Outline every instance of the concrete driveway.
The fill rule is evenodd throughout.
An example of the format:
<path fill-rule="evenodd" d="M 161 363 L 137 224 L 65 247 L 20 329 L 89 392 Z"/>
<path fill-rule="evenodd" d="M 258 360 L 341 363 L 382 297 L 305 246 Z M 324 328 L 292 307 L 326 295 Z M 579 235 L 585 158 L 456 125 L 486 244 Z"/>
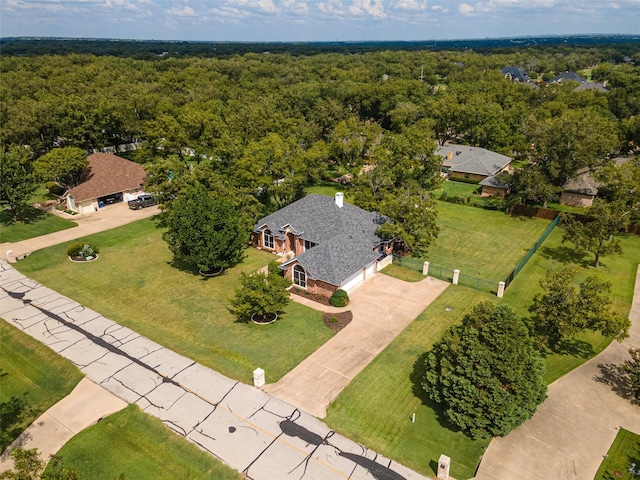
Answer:
<path fill-rule="evenodd" d="M 110 229 L 158 214 L 161 210 L 156 206 L 148 207 L 141 210 L 130 210 L 126 202 L 105 206 L 97 212 L 85 215 L 71 216 L 61 213 L 55 213 L 77 223 L 78 227 L 73 227 L 68 229 L 13 243 L 0 243 L 0 258 L 12 262 L 16 259 L 40 249 L 65 242 Z M 8 250 L 13 252 L 11 259 L 7 254 Z"/>
<path fill-rule="evenodd" d="M 632 322 L 630 337 L 621 344 L 615 340 L 600 354 L 550 385 L 548 398 L 538 409 L 533 418 L 506 436 L 492 440 L 478 469 L 475 480 L 537 480 L 541 478 L 552 480 L 592 480 L 603 459 L 614 440 L 620 426 L 640 435 L 640 407 L 617 393 L 620 389 L 615 374 L 617 367 L 629 358 L 628 352 L 629 348 L 640 348 L 640 266 L 637 271 L 633 304 L 629 317 Z"/>
<path fill-rule="evenodd" d="M 0 317 L 70 360 L 80 368 L 87 378 L 129 403 L 135 403 L 146 412 L 157 417 L 173 430 L 253 480 L 365 480 L 373 478 L 395 480 L 427 480 L 423 476 L 331 430 L 318 419 L 256 388 L 230 379 L 170 350 L 22 275 L 5 262 L 0 260 Z"/>
<path fill-rule="evenodd" d="M 354 377 L 361 371 L 419 315 L 450 284 L 430 277 L 415 283 L 407 282 L 382 274 L 377 274 L 361 284 L 350 293 L 350 304 L 344 310 L 352 310 L 353 316 L 351 323 L 278 381 L 264 387 L 267 392 L 319 418 L 326 417 L 326 409 Z M 303 299 L 303 303 L 323 311 L 331 309 Z"/>
<path fill-rule="evenodd" d="M 126 407 L 127 403 L 86 378 L 83 378 L 71 393 L 54 405 L 44 413 L 10 445 L 0 458 L 0 472 L 10 470 L 13 466 L 13 460 L 10 456 L 10 451 L 15 448 L 20 447 L 27 449 L 37 448 L 41 458 L 46 461 L 53 455 L 69 440 L 76 434 L 88 427 L 95 424 L 101 419 Z"/>

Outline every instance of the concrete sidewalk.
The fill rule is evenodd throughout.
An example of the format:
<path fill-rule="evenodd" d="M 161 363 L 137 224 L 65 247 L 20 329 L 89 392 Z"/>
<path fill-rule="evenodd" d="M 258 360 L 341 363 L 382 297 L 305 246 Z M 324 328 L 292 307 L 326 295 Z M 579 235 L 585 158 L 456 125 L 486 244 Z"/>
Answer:
<path fill-rule="evenodd" d="M 274 384 L 265 385 L 264 389 L 271 394 L 319 418 L 326 417 L 326 409 L 355 376 L 359 373 L 390 343 L 450 284 L 430 276 L 419 282 L 407 282 L 382 274 L 377 274 L 364 282 L 351 292 L 349 306 L 342 309 L 307 304 L 323 311 L 352 310 L 353 316 L 351 323 Z M 294 296 L 294 300 L 298 301 L 299 296 Z"/>
<path fill-rule="evenodd" d="M 504 437 L 492 439 L 476 474 L 475 480 L 537 480 L 541 478 L 552 480 L 578 480 L 593 479 L 603 459 L 615 438 L 620 426 L 640 435 L 640 406 L 631 403 L 630 398 L 617 393 L 619 386 L 616 380 L 617 367 L 630 358 L 628 352 L 629 348 L 640 348 L 640 265 L 636 277 L 633 305 L 629 316 L 632 322 L 630 337 L 621 343 L 614 341 L 600 354 L 550 385 L 548 398 L 538 409 L 533 418 Z"/>
<path fill-rule="evenodd" d="M 45 412 L 7 448 L 0 458 L 0 472 L 10 470 L 13 466 L 13 460 L 10 455 L 11 450 L 18 447 L 28 449 L 37 448 L 42 459 L 46 461 L 53 455 L 69 440 L 76 434 L 88 427 L 95 424 L 101 419 L 126 407 L 127 403 L 93 382 L 84 377 L 70 394 L 61 400 Z"/>
<path fill-rule="evenodd" d="M 66 242 L 120 226 L 158 214 L 160 211 L 156 205 L 140 210 L 131 210 L 125 202 L 106 206 L 98 211 L 90 214 L 68 217 L 72 221 L 76 222 L 79 226 L 17 242 L 0 244 L 0 258 L 12 262 L 39 249 Z M 8 251 L 12 251 L 12 257 L 7 256 Z"/>
<path fill-rule="evenodd" d="M 146 412 L 157 417 L 170 428 L 253 480 L 364 480 L 373 478 L 401 480 L 427 480 L 423 476 L 337 433 L 313 416 L 254 387 L 237 382 L 174 352 L 22 275 L 5 262 L 0 260 L 0 317 L 49 347 L 77 365 L 86 377 L 128 403 L 134 403 Z"/>

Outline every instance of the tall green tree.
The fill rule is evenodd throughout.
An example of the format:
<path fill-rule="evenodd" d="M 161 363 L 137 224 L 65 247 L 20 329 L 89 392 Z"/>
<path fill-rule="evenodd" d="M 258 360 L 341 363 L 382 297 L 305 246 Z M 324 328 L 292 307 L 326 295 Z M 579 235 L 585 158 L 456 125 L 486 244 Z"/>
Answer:
<path fill-rule="evenodd" d="M 614 152 L 618 146 L 617 129 L 614 117 L 604 115 L 596 109 L 588 108 L 565 110 L 558 115 L 550 116 L 545 112 L 532 115 L 525 123 L 524 128 L 530 143 L 533 147 L 531 154 L 533 160 L 553 185 L 560 187 L 581 168 L 586 167 L 592 168 L 603 163 L 608 155 Z"/>
<path fill-rule="evenodd" d="M 172 202 L 163 214 L 163 224 L 168 228 L 163 236 L 176 260 L 197 267 L 204 273 L 220 268 L 225 269 L 235 266 L 242 260 L 249 234 L 249 228 L 238 213 L 232 199 L 227 196 L 212 196 L 204 185 L 200 184 L 186 188 L 182 195 Z"/>
<path fill-rule="evenodd" d="M 503 304 L 496 307 L 488 301 L 475 306 L 473 310 L 463 318 L 462 324 L 451 327 L 426 355 L 426 372 L 422 385 L 432 400 L 442 405 L 447 419 L 474 439 L 505 435 L 531 417 L 546 397 L 546 385 L 543 379 L 545 366 L 534 347 L 525 324 L 508 305 Z"/>
<path fill-rule="evenodd" d="M 628 379 L 629 385 L 633 393 L 636 400 L 640 400 L 640 348 L 638 349 L 629 349 L 630 359 L 626 360 L 621 366 L 621 371 Z"/>
<path fill-rule="evenodd" d="M 628 227 L 630 220 L 630 212 L 622 202 L 609 202 L 596 198 L 586 212 L 591 218 L 587 220 L 578 220 L 573 214 L 564 214 L 563 221 L 565 229 L 563 240 L 573 243 L 578 252 L 583 254 L 590 253 L 594 255 L 594 267 L 599 267 L 601 257 L 612 254 L 622 254 L 622 246 L 616 235 Z"/>
<path fill-rule="evenodd" d="M 598 195 L 610 202 L 620 202 L 622 209 L 620 213 L 633 219 L 640 219 L 640 157 L 637 156 L 620 165 L 610 165 L 596 173 L 596 177 L 604 184 L 599 187 Z"/>
<path fill-rule="evenodd" d="M 29 196 L 36 190 L 38 183 L 36 175 L 33 173 L 31 160 L 32 154 L 30 149 L 13 145 L 8 150 L 3 146 L 0 147 L 0 203 L 5 204 L 11 212 L 13 221 L 17 221 L 21 210 L 26 207 Z"/>
<path fill-rule="evenodd" d="M 86 151 L 76 147 L 65 147 L 54 149 L 35 160 L 34 165 L 34 171 L 42 178 L 46 180 L 54 181 L 64 188 L 69 189 L 77 185 L 81 181 L 82 177 L 88 166 L 89 162 Z"/>
<path fill-rule="evenodd" d="M 241 287 L 237 289 L 231 303 L 230 311 L 241 321 L 271 321 L 277 314 L 282 313 L 290 300 L 289 293 L 287 289 L 291 284 L 290 280 L 282 275 L 276 264 L 273 263 L 269 265 L 267 273 L 260 272 L 249 275 L 243 272 L 241 276 Z"/>
<path fill-rule="evenodd" d="M 615 336 L 619 341 L 628 336 L 630 324 L 629 318 L 624 318 L 612 310 L 611 289 L 610 283 L 601 281 L 595 276 L 590 276 L 578 285 L 575 280 L 575 270 L 570 268 L 564 268 L 556 271 L 549 271 L 540 283 L 545 291 L 535 296 L 529 310 L 533 315 L 533 328 L 541 341 L 553 349 L 560 348 L 563 341 L 573 339 L 581 332 L 585 330 L 598 331 L 606 336 Z"/>

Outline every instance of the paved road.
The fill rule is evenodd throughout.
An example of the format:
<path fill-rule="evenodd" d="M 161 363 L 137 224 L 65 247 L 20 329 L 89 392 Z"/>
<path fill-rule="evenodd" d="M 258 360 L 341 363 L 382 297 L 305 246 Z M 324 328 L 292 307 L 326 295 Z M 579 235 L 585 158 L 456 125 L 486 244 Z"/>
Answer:
<path fill-rule="evenodd" d="M 640 348 L 640 265 L 636 277 L 633 305 L 629 317 L 632 322 L 630 337 L 621 344 L 614 341 L 600 354 L 550 385 L 548 398 L 538 409 L 534 417 L 505 437 L 492 440 L 482 460 L 475 480 L 537 480 L 541 478 L 548 480 L 585 480 L 592 479 L 616 436 L 619 425 L 640 435 L 640 404 L 631 404 L 629 394 L 616 379 L 617 366 L 629 359 L 628 350 L 632 348 Z"/>
<path fill-rule="evenodd" d="M 373 478 L 389 480 L 416 480 L 424 477 L 334 432 L 319 420 L 305 412 L 256 388 L 229 379 L 138 334 L 22 275 L 5 262 L 0 260 L 0 317 L 40 341 L 76 364 L 88 378 L 127 402 L 136 404 L 145 411 L 159 418 L 169 427 L 253 480 L 329 480 L 338 479 L 369 480 Z"/>
<path fill-rule="evenodd" d="M 390 343 L 450 284 L 430 277 L 415 283 L 406 282 L 378 273 L 350 293 L 350 302 L 347 309 L 352 311 L 353 319 L 350 324 L 278 381 L 265 387 L 266 391 L 321 419 L 326 416 L 326 409 L 330 404 L 356 375 L 363 369 Z M 314 302 L 304 302 L 315 308 Z M 321 310 L 328 311 L 325 306 Z"/>
<path fill-rule="evenodd" d="M 78 226 L 18 242 L 0 244 L 0 259 L 15 261 L 15 258 L 20 258 L 42 248 L 66 242 L 98 232 L 110 229 L 158 214 L 160 212 L 157 205 L 140 210 L 130 210 L 125 202 L 106 206 L 98 211 L 90 214 L 67 217 L 78 224 Z M 13 254 L 11 258 L 6 254 L 11 250 Z"/>

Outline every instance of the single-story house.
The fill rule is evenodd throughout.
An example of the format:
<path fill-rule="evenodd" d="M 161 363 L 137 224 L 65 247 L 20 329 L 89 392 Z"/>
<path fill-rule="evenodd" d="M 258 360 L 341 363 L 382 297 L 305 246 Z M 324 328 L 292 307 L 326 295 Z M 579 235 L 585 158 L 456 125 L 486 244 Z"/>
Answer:
<path fill-rule="evenodd" d="M 514 66 L 506 66 L 501 69 L 501 73 L 508 79 L 513 82 L 520 82 L 524 83 L 530 81 L 530 77 L 526 71 L 518 67 Z"/>
<path fill-rule="evenodd" d="M 586 82 L 586 79 L 582 77 L 576 73 L 571 71 L 567 71 L 558 75 L 553 78 L 548 82 L 549 84 L 558 83 L 562 83 L 568 81 L 578 82 L 578 83 L 582 84 Z"/>
<path fill-rule="evenodd" d="M 131 200 L 144 193 L 144 184 L 146 177 L 146 173 L 141 165 L 109 153 L 94 153 L 88 157 L 89 164 L 81 183 L 67 192 L 67 208 L 78 213 L 83 214 L 97 211 L 101 207 L 107 204 Z"/>
<path fill-rule="evenodd" d="M 560 201 L 561 204 L 566 205 L 582 207 L 586 208 L 591 206 L 595 197 L 598 193 L 598 189 L 599 183 L 592 177 L 590 168 L 586 167 L 577 171 L 575 176 L 569 179 L 563 186 Z"/>
<path fill-rule="evenodd" d="M 383 241 L 375 231 L 389 219 L 376 212 L 370 212 L 343 202 L 343 194 L 339 192 L 333 198 L 323 195 L 311 194 L 261 219 L 253 226 L 252 243 L 255 247 L 270 251 L 286 258 L 280 266 L 295 285 L 310 292 L 328 295 L 338 289 L 349 290 L 377 272 L 379 262 L 392 253 L 393 241 Z"/>
<path fill-rule="evenodd" d="M 459 145 L 446 145 L 438 147 L 436 153 L 443 158 L 441 173 L 450 179 L 455 180 L 456 178 L 477 181 L 482 187 L 482 196 L 505 196 L 508 192 L 509 186 L 495 180 L 487 180 L 503 172 L 510 173 L 511 158 L 507 156 L 482 148 Z"/>

